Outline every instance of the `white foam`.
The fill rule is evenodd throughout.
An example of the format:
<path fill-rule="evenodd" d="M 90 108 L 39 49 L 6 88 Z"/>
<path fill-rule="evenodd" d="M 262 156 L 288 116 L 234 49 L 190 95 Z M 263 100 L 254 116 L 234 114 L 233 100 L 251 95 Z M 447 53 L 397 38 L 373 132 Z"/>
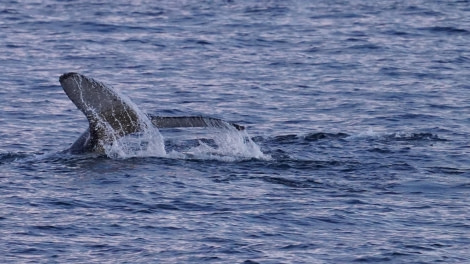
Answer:
<path fill-rule="evenodd" d="M 214 128 L 209 130 L 213 133 L 206 135 L 214 141 L 215 146 L 207 144 L 199 140 L 199 145 L 191 148 L 185 153 L 187 158 L 193 158 L 207 160 L 234 161 L 253 159 L 270 160 L 271 156 L 263 153 L 258 145 L 254 142 L 252 140 L 246 131 L 239 131 L 233 128 L 227 129 L 218 129 Z"/>
<path fill-rule="evenodd" d="M 107 156 L 111 158 L 119 159 L 123 159 L 135 157 L 163 157 L 167 156 L 167 154 L 164 147 L 163 138 L 159 132 L 158 129 L 149 127 L 142 132 L 129 135 L 119 138 L 115 139 L 112 143 L 108 144 L 103 144 L 104 149 Z"/>
<path fill-rule="evenodd" d="M 164 148 L 163 138 L 157 128 L 151 127 L 141 133 L 130 135 L 117 139 L 113 143 L 105 146 L 106 155 L 111 158 L 124 159 L 134 157 L 164 157 L 174 159 L 216 160 L 230 162 L 253 159 L 270 160 L 271 156 L 263 153 L 260 148 L 250 137 L 246 131 L 239 131 L 235 129 L 231 129 L 210 127 L 205 129 L 207 132 L 198 141 L 198 146 L 179 151 L 173 150 L 167 153 Z M 208 140 L 211 140 L 211 145 L 204 142 Z"/>

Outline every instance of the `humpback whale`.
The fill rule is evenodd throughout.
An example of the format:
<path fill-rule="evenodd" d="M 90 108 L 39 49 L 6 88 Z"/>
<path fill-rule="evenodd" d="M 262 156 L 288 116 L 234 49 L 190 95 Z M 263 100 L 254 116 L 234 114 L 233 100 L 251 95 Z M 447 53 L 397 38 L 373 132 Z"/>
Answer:
<path fill-rule="evenodd" d="M 159 128 L 196 127 L 209 127 L 228 128 L 232 127 L 238 130 L 244 130 L 244 126 L 239 125 L 234 123 L 230 123 L 220 119 L 200 116 L 191 116 L 169 117 L 147 115 L 142 113 L 130 99 L 122 95 L 113 88 L 91 78 L 75 72 L 69 72 L 60 76 L 59 80 L 62 87 L 69 98 L 86 117 L 89 123 L 89 127 L 72 145 L 66 152 L 73 154 L 77 154 L 87 152 L 92 152 L 105 153 L 105 144 L 111 144 L 118 139 L 130 134 L 141 132 L 151 126 Z"/>

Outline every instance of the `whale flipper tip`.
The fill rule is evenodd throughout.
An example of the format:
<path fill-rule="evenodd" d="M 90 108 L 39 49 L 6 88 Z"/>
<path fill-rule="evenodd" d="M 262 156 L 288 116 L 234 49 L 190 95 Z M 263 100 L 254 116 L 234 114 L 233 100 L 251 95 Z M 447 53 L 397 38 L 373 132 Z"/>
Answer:
<path fill-rule="evenodd" d="M 59 80 L 61 83 L 67 79 L 78 74 L 79 73 L 73 72 L 67 72 L 69 73 L 65 73 L 60 76 Z"/>

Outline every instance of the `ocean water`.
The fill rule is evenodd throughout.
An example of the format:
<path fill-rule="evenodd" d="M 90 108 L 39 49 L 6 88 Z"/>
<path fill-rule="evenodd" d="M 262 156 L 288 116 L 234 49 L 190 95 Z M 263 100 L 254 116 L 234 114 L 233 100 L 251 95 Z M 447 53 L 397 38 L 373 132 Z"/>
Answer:
<path fill-rule="evenodd" d="M 245 0 L 205 1 L 20 1 L 6 0 L 0 6 L 0 263 L 470 263 L 470 2 L 464 0 L 352 1 L 249 1 Z M 217 129 L 160 129 L 166 151 L 108 155 L 63 153 L 89 125 L 85 117 L 66 96 L 57 80 L 61 74 L 72 70 L 101 81 L 125 94 L 145 113 L 164 116 L 199 115 L 220 118 L 247 126 L 245 133 Z"/>

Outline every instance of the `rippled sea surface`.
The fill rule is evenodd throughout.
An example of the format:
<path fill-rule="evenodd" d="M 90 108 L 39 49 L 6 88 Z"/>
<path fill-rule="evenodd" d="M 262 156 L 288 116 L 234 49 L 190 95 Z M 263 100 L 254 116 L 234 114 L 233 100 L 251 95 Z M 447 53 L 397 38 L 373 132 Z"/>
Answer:
<path fill-rule="evenodd" d="M 0 5 L 0 263 L 463 263 L 470 263 L 470 2 L 461 0 L 363 1 L 265 1 L 121 1 L 7 1 Z M 259 155 L 250 149 L 239 152 L 246 142 L 237 142 L 235 136 L 217 137 L 227 141 L 223 153 L 217 153 L 217 144 L 206 139 L 221 132 L 215 129 L 162 129 L 167 155 L 135 155 L 131 157 L 111 157 L 93 154 L 76 155 L 62 154 L 88 126 L 86 118 L 65 95 L 58 81 L 60 75 L 72 70 L 104 82 L 125 94 L 146 113 L 158 115 L 201 115 L 225 119 L 247 126 L 245 141 L 251 138 L 264 154 Z"/>

